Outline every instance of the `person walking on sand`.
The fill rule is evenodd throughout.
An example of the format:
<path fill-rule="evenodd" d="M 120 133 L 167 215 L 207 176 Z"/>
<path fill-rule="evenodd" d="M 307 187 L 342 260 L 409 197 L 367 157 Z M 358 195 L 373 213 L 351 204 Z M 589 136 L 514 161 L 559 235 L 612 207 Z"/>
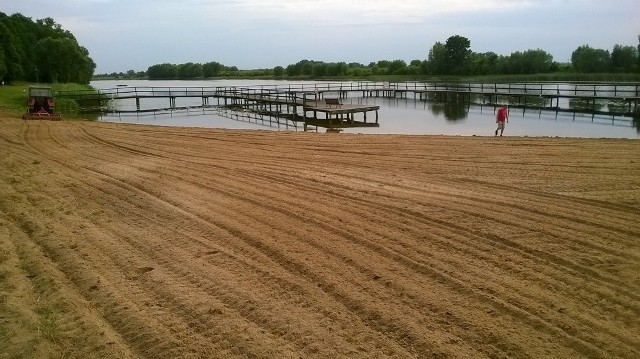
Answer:
<path fill-rule="evenodd" d="M 496 117 L 497 128 L 495 132 L 495 136 L 498 136 L 498 131 L 500 131 L 500 136 L 502 136 L 504 131 L 505 126 L 505 122 L 508 123 L 508 110 L 507 106 L 503 106 L 499 108 L 497 112 Z"/>

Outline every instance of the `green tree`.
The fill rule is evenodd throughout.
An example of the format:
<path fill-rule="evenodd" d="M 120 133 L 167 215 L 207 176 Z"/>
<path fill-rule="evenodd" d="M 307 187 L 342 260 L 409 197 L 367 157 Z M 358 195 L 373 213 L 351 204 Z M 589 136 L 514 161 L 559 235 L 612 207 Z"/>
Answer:
<path fill-rule="evenodd" d="M 4 52 L 2 51 L 0 51 L 0 82 L 1 80 L 4 84 L 4 79 L 6 75 L 7 71 L 7 70 L 4 58 Z"/>
<path fill-rule="evenodd" d="M 638 35 L 638 43 L 637 48 L 638 58 L 637 60 L 638 70 L 640 70 L 640 35 Z"/>
<path fill-rule="evenodd" d="M 357 63 L 353 63 L 349 64 L 349 70 L 351 75 L 357 77 L 364 77 L 372 75 L 372 70 L 369 66 L 365 66 L 361 64 Z"/>
<path fill-rule="evenodd" d="M 284 67 L 280 66 L 275 66 L 273 70 L 274 76 L 278 77 L 282 77 L 284 75 L 285 71 Z"/>
<path fill-rule="evenodd" d="M 479 53 L 472 52 L 468 56 L 465 62 L 465 68 L 464 72 L 471 75 L 484 75 L 496 73 L 496 64 L 498 56 L 492 52 L 483 53 Z"/>
<path fill-rule="evenodd" d="M 523 61 L 524 59 L 523 69 L 524 73 L 532 74 L 539 73 L 544 73 L 548 72 L 552 69 L 554 64 L 553 60 L 553 56 L 549 53 L 541 49 L 536 49 L 534 50 L 528 50 L 523 53 Z"/>
<path fill-rule="evenodd" d="M 85 47 L 80 47 L 72 38 L 60 38 L 56 39 L 48 37 L 38 41 L 35 45 L 36 62 L 35 62 L 38 75 L 42 81 L 49 82 L 68 82 L 87 83 L 90 81 L 95 69 L 95 63 L 88 56 L 88 52 Z"/>
<path fill-rule="evenodd" d="M 58 81 L 88 83 L 93 75 L 95 64 L 90 57 L 87 49 L 80 46 L 75 38 L 70 32 L 65 30 L 51 18 L 40 19 L 35 22 L 20 14 L 14 14 L 9 17 L 0 12 L 0 50 L 2 54 L 3 80 L 10 82 L 15 80 L 30 81 Z"/>
<path fill-rule="evenodd" d="M 332 63 L 328 64 L 327 69 L 327 73 L 326 73 L 328 76 L 337 77 L 345 76 L 347 73 L 349 68 L 347 64 L 344 62 L 339 62 L 337 63 Z"/>
<path fill-rule="evenodd" d="M 313 66 L 312 71 L 312 75 L 315 77 L 322 77 L 328 75 L 328 64 L 324 63 L 315 63 Z"/>
<path fill-rule="evenodd" d="M 426 70 L 428 74 L 436 75 L 445 74 L 447 70 L 447 66 L 446 51 L 445 45 L 440 42 L 436 42 L 429 51 L 428 56 L 428 64 Z"/>
<path fill-rule="evenodd" d="M 411 75 L 418 75 L 423 73 L 423 63 L 426 61 L 415 59 L 410 61 L 409 65 L 407 68 L 407 73 Z"/>
<path fill-rule="evenodd" d="M 207 78 L 220 76 L 220 75 L 224 69 L 224 65 L 214 61 L 215 62 L 210 62 L 203 64 L 202 68 L 203 74 L 204 77 Z"/>
<path fill-rule="evenodd" d="M 314 61 L 304 60 L 302 61 L 301 62 L 301 74 L 304 75 L 309 76 L 313 75 L 313 71 Z"/>
<path fill-rule="evenodd" d="M 54 19 L 48 17 L 36 21 L 39 30 L 38 35 L 40 38 L 44 38 L 49 37 L 56 39 L 63 38 L 68 38 L 76 41 L 76 40 L 72 33 L 66 30 L 64 30 L 60 24 L 56 23 Z"/>
<path fill-rule="evenodd" d="M 390 65 L 390 61 L 388 60 L 379 60 L 377 63 L 378 68 L 388 69 Z"/>
<path fill-rule="evenodd" d="M 463 73 L 465 62 L 470 53 L 470 40 L 465 37 L 457 35 L 455 35 L 448 38 L 445 43 L 446 73 L 457 75 Z"/>
<path fill-rule="evenodd" d="M 553 59 L 552 55 L 542 50 L 539 49 L 535 50 L 528 50 L 524 52 L 514 52 L 509 56 L 507 72 L 511 74 L 526 74 L 545 73 L 550 71 L 553 66 Z"/>
<path fill-rule="evenodd" d="M 201 64 L 197 63 L 188 62 L 188 63 L 178 65 L 177 72 L 177 77 L 183 79 L 188 79 L 199 78 L 203 77 L 203 68 Z"/>
<path fill-rule="evenodd" d="M 287 76 L 292 76 L 294 77 L 299 75 L 300 73 L 300 67 L 295 64 L 289 64 L 285 70 Z"/>
<path fill-rule="evenodd" d="M 638 51 L 635 47 L 631 46 L 625 46 L 616 44 L 611 53 L 611 67 L 612 71 L 617 72 L 632 72 L 638 61 Z"/>
<path fill-rule="evenodd" d="M 36 24 L 38 41 L 33 49 L 35 56 L 33 63 L 36 67 L 41 77 L 43 72 L 51 77 L 44 77 L 45 80 L 56 81 L 86 83 L 90 81 L 96 66 L 90 57 L 87 49 L 79 45 L 76 39 L 71 32 L 63 29 L 61 25 L 57 23 L 51 18 L 36 20 Z M 51 55 L 49 61 L 43 61 L 41 56 L 47 56 L 47 52 L 42 52 L 41 44 L 49 51 L 53 51 Z M 42 68 L 43 63 L 56 68 Z M 57 49 L 47 48 L 51 46 L 57 46 Z"/>
<path fill-rule="evenodd" d="M 298 62 L 299 63 L 289 65 L 286 69 L 287 76 L 309 76 L 313 75 L 314 62 L 306 59 Z"/>
<path fill-rule="evenodd" d="M 25 77 L 25 72 L 22 64 L 25 62 L 25 57 L 21 49 L 20 43 L 14 34 L 4 22 L 0 21 L 0 53 L 2 53 L 2 67 L 4 68 L 3 81 L 10 82 L 17 80 L 23 80 Z"/>
<path fill-rule="evenodd" d="M 172 79 L 177 77 L 177 65 L 166 63 L 158 64 L 150 66 L 147 71 L 147 75 L 149 79 Z"/>
<path fill-rule="evenodd" d="M 575 71 L 585 73 L 608 72 L 610 67 L 610 55 L 607 50 L 591 48 L 589 45 L 582 45 L 575 50 L 572 54 L 571 61 Z"/>
<path fill-rule="evenodd" d="M 88 84 L 91 80 L 96 69 L 96 65 L 92 58 L 89 55 L 89 51 L 84 47 L 79 45 L 74 41 L 77 51 L 78 56 L 76 63 L 76 71 L 75 78 L 70 81 L 81 83 L 84 84 Z"/>
<path fill-rule="evenodd" d="M 37 80 L 36 76 L 35 65 L 34 45 L 39 39 L 44 38 L 39 34 L 40 30 L 37 24 L 30 19 L 20 14 L 14 14 L 9 17 L 5 17 L 5 23 L 12 35 L 13 39 L 13 47 L 12 51 L 15 51 L 15 57 L 19 58 L 19 66 L 15 65 L 11 66 L 20 74 L 18 79 L 23 80 Z M 14 62 L 12 60 L 7 61 Z"/>
<path fill-rule="evenodd" d="M 394 60 L 390 62 L 389 63 L 388 70 L 387 70 L 389 74 L 399 75 L 406 74 L 407 70 L 407 65 L 405 61 L 403 60 L 397 59 L 399 60 Z"/>

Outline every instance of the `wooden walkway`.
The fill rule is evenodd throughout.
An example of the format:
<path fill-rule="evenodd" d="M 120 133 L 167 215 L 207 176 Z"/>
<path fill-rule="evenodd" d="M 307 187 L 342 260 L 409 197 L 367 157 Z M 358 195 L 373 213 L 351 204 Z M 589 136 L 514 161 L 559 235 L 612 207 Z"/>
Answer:
<path fill-rule="evenodd" d="M 417 100 L 454 101 L 475 104 L 508 104 L 512 106 L 562 110 L 567 109 L 563 102 L 578 101 L 587 105 L 580 111 L 598 113 L 597 104 L 604 102 L 616 103 L 615 110 L 603 112 L 613 115 L 640 117 L 640 83 L 575 83 L 571 84 L 549 83 L 506 83 L 502 84 L 466 83 L 431 83 L 413 82 L 393 83 L 371 82 L 355 82 L 351 83 L 323 83 L 268 85 L 243 87 L 122 87 L 92 91 L 81 91 L 59 92 L 56 96 L 74 98 L 82 109 L 100 108 L 115 100 L 136 99 L 136 111 L 146 111 L 140 103 L 146 99 L 168 99 L 169 108 L 176 108 L 176 98 L 199 98 L 203 107 L 210 106 L 226 106 L 263 113 L 282 114 L 309 123 L 328 128 L 339 127 L 378 126 L 378 106 L 344 104 L 340 105 L 327 104 L 326 100 L 332 103 L 350 97 L 413 98 Z M 375 121 L 366 121 L 369 112 L 375 112 Z"/>

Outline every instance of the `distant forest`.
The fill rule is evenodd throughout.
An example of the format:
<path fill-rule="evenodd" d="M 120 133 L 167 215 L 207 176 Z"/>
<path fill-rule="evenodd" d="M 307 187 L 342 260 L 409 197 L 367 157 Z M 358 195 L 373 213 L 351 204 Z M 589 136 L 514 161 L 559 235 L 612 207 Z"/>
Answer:
<path fill-rule="evenodd" d="M 79 45 L 76 39 L 70 32 L 65 30 L 51 18 L 47 18 L 35 21 L 20 14 L 14 14 L 10 16 L 0 12 L 0 80 L 4 83 L 10 83 L 14 81 L 44 82 L 48 83 L 59 82 L 72 82 L 84 84 L 89 83 L 94 73 L 96 65 L 90 57 L 87 49 Z"/>
<path fill-rule="evenodd" d="M 506 57 L 492 52 L 478 53 L 470 50 L 471 44 L 469 39 L 458 34 L 448 38 L 445 43 L 437 42 L 428 50 L 428 57 L 424 60 L 416 59 L 408 63 L 403 60 L 382 60 L 365 65 L 358 63 L 334 62 L 329 63 L 320 61 L 305 60 L 286 66 L 277 66 L 272 69 L 240 70 L 234 66 L 229 67 L 217 62 L 173 64 L 165 63 L 150 66 L 146 72 L 135 72 L 103 74 L 97 77 L 126 78 L 172 79 L 192 79 L 218 77 L 239 77 L 243 78 L 262 77 L 291 78 L 365 78 L 369 76 L 392 75 L 441 76 L 521 75 L 563 72 L 574 73 L 640 73 L 640 35 L 638 47 L 615 45 L 612 51 L 594 48 L 587 45 L 580 46 L 572 52 L 571 63 L 559 63 L 554 61 L 552 55 L 541 49 L 514 52 Z"/>

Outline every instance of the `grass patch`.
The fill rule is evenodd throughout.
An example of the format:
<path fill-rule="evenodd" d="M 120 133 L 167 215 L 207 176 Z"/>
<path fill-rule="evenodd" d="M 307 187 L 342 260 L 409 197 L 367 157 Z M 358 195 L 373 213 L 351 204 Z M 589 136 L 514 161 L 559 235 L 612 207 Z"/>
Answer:
<path fill-rule="evenodd" d="M 6 85 L 0 86 L 0 110 L 14 114 L 21 114 L 26 112 L 27 104 L 27 99 L 28 83 L 16 83 L 11 85 Z"/>
<path fill-rule="evenodd" d="M 60 330 L 58 322 L 58 311 L 50 305 L 43 303 L 39 303 L 39 306 L 36 311 L 39 317 L 38 334 L 43 338 L 55 343 L 58 342 L 60 335 Z"/>
<path fill-rule="evenodd" d="M 21 115 L 27 112 L 27 106 L 28 90 L 31 83 L 21 82 L 16 82 L 12 84 L 0 86 L 0 111 L 15 115 Z M 90 91 L 94 90 L 90 85 L 86 85 L 71 83 L 55 83 L 51 85 L 56 103 L 56 113 L 63 115 L 67 117 L 75 118 L 80 116 L 78 106 L 74 100 L 66 98 L 60 98 L 56 97 L 56 93 L 62 91 Z"/>

